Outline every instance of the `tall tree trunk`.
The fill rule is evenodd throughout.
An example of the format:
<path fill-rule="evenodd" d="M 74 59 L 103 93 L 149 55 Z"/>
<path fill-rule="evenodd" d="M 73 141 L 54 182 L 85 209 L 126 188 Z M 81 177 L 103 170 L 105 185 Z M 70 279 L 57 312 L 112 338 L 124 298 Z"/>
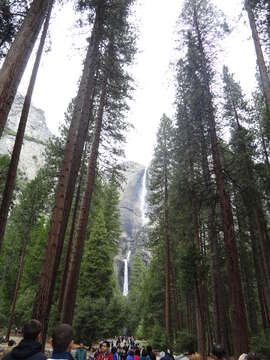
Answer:
<path fill-rule="evenodd" d="M 264 93 L 265 101 L 269 112 L 270 114 L 270 82 L 266 65 L 261 45 L 257 28 L 253 12 L 249 2 L 249 0 L 245 0 L 245 8 L 247 12 L 248 16 L 253 39 L 257 58 L 257 62 L 259 67 L 260 75 L 262 83 Z"/>
<path fill-rule="evenodd" d="M 172 275 L 173 294 L 174 300 L 174 306 L 175 312 L 174 310 L 175 315 L 176 327 L 176 334 L 180 331 L 181 327 L 181 322 L 179 308 L 179 303 L 178 292 L 176 274 L 176 268 L 174 267 L 172 267 L 171 275 Z"/>
<path fill-rule="evenodd" d="M 97 6 L 95 22 L 84 65 L 83 72 L 76 100 L 66 146 L 62 168 L 56 193 L 55 204 L 52 212 L 51 223 L 43 263 L 41 268 L 38 286 L 33 311 L 33 317 L 38 319 L 42 322 L 43 346 L 45 345 L 46 336 L 51 305 L 56 280 L 57 272 L 59 266 L 63 244 L 77 176 L 79 169 L 85 140 L 87 136 L 89 123 L 91 116 L 91 101 L 93 98 L 95 82 L 95 76 L 97 68 L 99 51 L 99 47 L 103 30 L 104 14 L 104 3 L 102 0 Z"/>
<path fill-rule="evenodd" d="M 171 330 L 171 301 L 170 270 L 170 245 L 169 236 L 168 201 L 168 182 L 167 165 L 165 159 L 164 168 L 164 177 L 165 175 L 164 183 L 164 212 L 165 234 L 165 288 L 165 318 L 166 336 L 169 341 L 171 340 L 172 331 Z"/>
<path fill-rule="evenodd" d="M 16 181 L 16 177 L 19 160 L 24 137 L 25 130 L 28 118 L 29 111 L 31 103 L 32 95 L 34 88 L 38 71 L 43 50 L 48 31 L 52 8 L 54 0 L 50 0 L 46 18 L 44 25 L 42 34 L 30 80 L 23 106 L 18 129 L 14 146 L 10 163 L 8 172 L 0 210 L 0 253 L 5 232 L 9 209 L 11 202 L 14 189 Z"/>
<path fill-rule="evenodd" d="M 189 334 L 192 334 L 192 327 L 191 316 L 191 312 L 190 297 L 188 293 L 186 295 L 186 317 L 187 327 Z"/>
<path fill-rule="evenodd" d="M 195 281 L 196 285 L 196 309 L 197 329 L 197 333 L 198 351 L 202 358 L 204 360 L 206 359 L 205 334 L 206 334 L 205 327 L 206 321 L 205 317 L 204 304 L 204 285 L 201 280 L 197 270 Z M 198 208 L 197 204 L 196 195 L 193 194 L 193 198 L 194 200 L 193 204 L 194 222 L 194 234 L 195 242 L 198 252 L 200 253 L 201 247 L 201 243 L 199 233 L 198 212 Z"/>
<path fill-rule="evenodd" d="M 212 98 L 204 53 L 203 47 L 199 32 L 198 31 L 201 54 L 202 54 L 203 72 L 206 87 L 206 97 L 208 113 L 207 112 L 208 123 L 211 140 L 212 153 L 219 197 L 220 201 L 223 225 L 225 247 L 227 255 L 227 265 L 229 281 L 231 300 L 232 307 L 231 308 L 232 330 L 234 349 L 235 354 L 239 354 L 248 349 L 248 336 L 247 325 L 244 302 L 238 260 L 238 256 L 234 228 L 232 209 L 229 196 L 226 192 L 225 187 L 224 175 L 223 175 L 217 139 L 214 114 L 212 102 Z"/>
<path fill-rule="evenodd" d="M 212 99 L 212 95 L 210 89 L 210 82 L 207 68 L 207 64 L 197 16 L 196 10 L 194 7 L 194 22 L 199 45 L 199 49 L 202 60 L 202 73 L 205 85 L 206 117 L 208 121 L 209 132 L 211 141 L 211 147 L 218 192 L 220 201 L 224 236 L 224 240 L 227 257 L 227 268 L 229 281 L 231 300 L 231 309 L 232 331 L 234 346 L 234 351 L 236 356 L 248 351 L 248 332 L 247 325 L 240 273 L 239 268 L 233 218 L 232 209 L 229 196 L 226 191 L 219 150 L 216 131 L 216 126 Z"/>
<path fill-rule="evenodd" d="M 258 235 L 261 253 L 263 266 L 265 276 L 267 292 L 267 297 L 269 302 L 268 305 L 270 308 L 270 275 L 269 260 L 267 254 L 267 252 L 265 246 L 265 240 L 263 227 L 261 221 L 262 216 L 257 206 L 256 206 L 254 210 L 255 212 L 255 218 L 258 231 Z"/>
<path fill-rule="evenodd" d="M 256 298 L 253 287 L 253 282 L 254 274 L 250 266 L 250 258 L 249 253 L 246 247 L 247 240 L 245 234 L 245 230 L 246 228 L 245 223 L 240 214 L 240 210 L 236 202 L 236 215 L 239 231 L 239 235 L 240 239 L 239 244 L 240 260 L 240 264 L 242 272 L 242 277 L 245 297 L 250 330 L 253 336 L 254 336 L 258 333 L 257 315 Z"/>
<path fill-rule="evenodd" d="M 91 201 L 94 188 L 96 169 L 97 160 L 102 128 L 103 115 L 105 106 L 107 91 L 107 74 L 102 87 L 102 90 L 98 112 L 97 115 L 94 136 L 91 148 L 88 164 L 87 174 L 85 186 L 80 212 L 76 237 L 72 257 L 71 264 L 66 287 L 61 315 L 61 321 L 72 325 L 75 305 L 77 288 L 78 284 L 81 263 L 85 241 L 89 213 L 91 205 Z"/>
<path fill-rule="evenodd" d="M 8 342 L 10 335 L 11 329 L 13 322 L 16 305 L 18 293 L 19 291 L 21 281 L 23 270 L 24 260 L 26 252 L 26 249 L 30 234 L 30 230 L 28 233 L 25 237 L 24 243 L 23 244 L 23 248 L 22 248 L 20 261 L 19 268 L 16 281 L 15 291 L 14 291 L 12 303 L 7 327 L 6 339 Z"/>
<path fill-rule="evenodd" d="M 68 275 L 68 273 L 70 262 L 72 250 L 73 240 L 76 224 L 76 222 L 78 210 L 80 198 L 80 194 L 82 178 L 82 174 L 81 173 L 78 184 L 76 197 L 75 200 L 71 226 L 68 243 L 66 253 L 64 268 L 62 278 L 59 294 L 58 308 L 59 314 L 61 314 L 66 286 Z"/>
<path fill-rule="evenodd" d="M 257 243 L 255 233 L 252 216 L 248 215 L 248 220 L 249 230 L 251 241 L 252 249 L 253 261 L 255 270 L 255 274 L 258 292 L 258 294 L 261 310 L 261 316 L 264 329 L 266 330 L 269 326 L 267 319 L 269 317 L 266 315 L 268 312 L 268 308 L 267 303 L 263 300 L 265 300 L 263 292 L 264 292 L 263 288 L 264 288 L 262 280 L 262 272 L 259 260 L 257 247 Z"/>
<path fill-rule="evenodd" d="M 0 71 L 0 136 L 1 138 L 6 123 L 11 106 L 13 102 L 20 82 L 30 56 L 38 36 L 48 8 L 51 0 L 33 0 L 22 26 L 10 48 Z"/>

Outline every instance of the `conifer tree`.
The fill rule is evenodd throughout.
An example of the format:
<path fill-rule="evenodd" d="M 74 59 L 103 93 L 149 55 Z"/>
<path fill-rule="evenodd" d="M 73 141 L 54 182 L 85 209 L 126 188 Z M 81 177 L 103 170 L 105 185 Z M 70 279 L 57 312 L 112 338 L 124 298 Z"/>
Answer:
<path fill-rule="evenodd" d="M 33 0 L 22 25 L 16 36 L 16 37 L 6 56 L 4 63 L 0 71 L 0 136 L 1 138 L 8 116 L 9 112 L 17 91 L 20 82 L 26 66 L 45 18 L 49 5 L 52 0 Z"/>
<path fill-rule="evenodd" d="M 215 115 L 211 85 L 213 78 L 213 70 L 210 58 L 214 55 L 214 49 L 215 45 L 214 36 L 221 35 L 224 29 L 224 21 L 221 19 L 211 3 L 205 1 L 189 0 L 185 2 L 182 18 L 185 23 L 190 26 L 190 31 L 196 42 L 199 58 L 197 63 L 201 66 L 198 70 L 201 74 L 203 89 L 203 107 L 204 115 L 206 119 L 210 136 L 211 148 L 217 187 L 219 198 L 223 224 L 224 240 L 227 256 L 227 268 L 229 280 L 231 300 L 231 306 L 232 328 L 235 354 L 240 354 L 248 349 L 248 340 L 247 327 L 243 297 L 241 280 L 239 268 L 232 209 L 229 195 L 226 190 L 225 185 L 225 180 L 221 162 L 221 158 L 217 135 Z"/>
<path fill-rule="evenodd" d="M 31 103 L 32 94 L 33 92 L 41 58 L 45 42 L 49 26 L 50 19 L 53 3 L 53 1 L 50 1 L 39 46 L 36 57 L 30 80 L 23 106 L 18 129 L 15 141 L 8 172 L 6 180 L 5 188 L 2 199 L 1 203 L 0 214 L 0 252 L 5 231 L 9 208 L 11 203 L 13 192 L 15 185 L 17 171 L 24 135 Z"/>
<path fill-rule="evenodd" d="M 55 204 L 52 213 L 52 218 L 44 260 L 40 273 L 39 284 L 36 296 L 35 304 L 33 310 L 33 317 L 41 320 L 43 328 L 43 345 L 45 345 L 45 340 L 47 332 L 48 321 L 55 284 L 57 271 L 59 266 L 67 223 L 72 201 L 76 180 L 80 165 L 84 145 L 91 116 L 91 102 L 94 94 L 95 76 L 97 69 L 97 61 L 103 32 L 105 4 L 102 0 L 98 5 L 92 4 L 89 5 L 95 10 L 95 21 L 90 39 L 81 79 L 77 96 L 74 102 L 74 108 L 71 123 L 68 134 L 61 171 L 55 197 Z"/>
<path fill-rule="evenodd" d="M 260 73 L 264 94 L 266 104 L 269 112 L 270 112 L 270 81 L 267 68 L 262 49 L 254 15 L 251 4 L 251 0 L 245 0 L 245 8 L 247 12 L 248 16 L 253 39 L 257 58 L 257 61 Z"/>
<path fill-rule="evenodd" d="M 165 295 L 165 313 L 166 335 L 168 340 L 170 341 L 172 336 L 171 321 L 171 278 L 170 274 L 171 270 L 170 251 L 169 226 L 169 206 L 168 201 L 169 181 L 169 170 L 171 166 L 172 146 L 172 121 L 164 114 L 161 119 L 157 137 L 157 143 L 153 160 L 149 172 L 151 194 L 149 200 L 151 209 L 150 214 L 150 218 L 153 223 L 158 223 L 160 227 L 164 229 L 161 236 L 164 242 L 164 251 L 165 255 L 164 258 L 166 266 L 165 267 L 165 286 L 166 290 Z"/>
<path fill-rule="evenodd" d="M 128 97 L 130 88 L 130 77 L 120 65 L 124 58 L 127 65 L 131 62 L 134 55 L 133 34 L 128 32 L 131 28 L 128 22 L 128 16 L 132 0 L 124 4 L 120 1 L 114 3 L 108 8 L 106 33 L 107 39 L 104 51 L 100 57 L 100 67 L 99 78 L 97 82 L 97 92 L 98 106 L 95 121 L 95 125 L 88 163 L 86 181 L 82 200 L 75 241 L 71 265 L 66 288 L 61 317 L 64 322 L 72 323 L 81 259 L 82 257 L 92 196 L 95 182 L 95 177 L 100 144 L 109 139 L 116 138 L 118 144 L 124 140 L 124 131 L 126 127 L 126 122 L 124 118 L 124 113 L 126 109 L 126 98 Z M 103 129 L 105 135 L 102 142 Z M 109 130 L 108 135 L 105 133 Z"/>

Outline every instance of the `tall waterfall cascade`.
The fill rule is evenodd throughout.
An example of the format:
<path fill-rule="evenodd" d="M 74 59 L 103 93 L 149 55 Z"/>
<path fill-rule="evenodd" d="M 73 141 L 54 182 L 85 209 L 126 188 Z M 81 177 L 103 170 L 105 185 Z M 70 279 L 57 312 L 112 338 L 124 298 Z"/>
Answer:
<path fill-rule="evenodd" d="M 121 233 L 119 240 L 119 251 L 114 260 L 114 268 L 121 291 L 124 296 L 128 296 L 129 290 L 129 283 L 132 270 L 132 265 L 136 252 L 140 255 L 145 265 L 148 266 L 151 258 L 151 254 L 146 246 L 147 234 L 145 227 L 148 221 L 146 214 L 147 212 L 148 175 L 148 169 L 143 165 L 133 162 L 125 162 L 126 173 L 125 171 L 126 180 L 120 192 L 120 200 L 119 204 Z"/>
<path fill-rule="evenodd" d="M 141 209 L 142 225 L 143 227 L 147 222 L 148 220 L 146 216 L 146 200 L 147 190 L 146 186 L 147 174 L 147 166 L 144 171 L 142 183 L 141 197 L 140 201 L 141 205 Z"/>
<path fill-rule="evenodd" d="M 128 264 L 131 252 L 129 249 L 127 256 L 127 257 L 128 258 L 124 259 L 124 278 L 123 295 L 125 296 L 129 295 L 128 294 Z"/>

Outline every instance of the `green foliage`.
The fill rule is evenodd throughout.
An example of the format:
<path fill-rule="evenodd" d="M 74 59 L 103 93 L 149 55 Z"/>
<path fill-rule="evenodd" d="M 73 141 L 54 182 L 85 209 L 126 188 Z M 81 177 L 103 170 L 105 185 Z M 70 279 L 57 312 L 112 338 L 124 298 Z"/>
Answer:
<path fill-rule="evenodd" d="M 0 58 L 5 56 L 9 47 L 21 25 L 23 21 L 27 11 L 29 2 L 28 0 L 1 0 L 0 5 Z"/>
<path fill-rule="evenodd" d="M 165 329 L 160 327 L 157 323 L 153 326 L 152 339 L 152 344 L 153 348 L 157 350 L 161 350 L 165 348 L 168 343 L 167 344 L 165 333 Z"/>
<path fill-rule="evenodd" d="M 263 333 L 259 335 L 252 338 L 251 337 L 250 343 L 250 347 L 252 350 L 252 352 L 255 352 L 258 356 L 259 358 L 264 359 L 269 359 L 270 355 L 270 334 L 269 332 L 265 334 Z"/>
<path fill-rule="evenodd" d="M 176 352 L 192 354 L 196 352 L 196 343 L 197 341 L 195 336 L 190 334 L 189 333 L 185 331 L 182 331 L 178 333 L 176 340 L 175 350 Z"/>
<path fill-rule="evenodd" d="M 10 161 L 10 157 L 7 155 L 0 155 L 0 203 L 2 200 L 2 196 L 5 186 L 6 178 L 8 171 L 8 169 Z"/>
<path fill-rule="evenodd" d="M 140 321 L 142 312 L 142 297 L 143 285 L 145 277 L 145 272 L 146 270 L 143 261 L 142 261 L 140 253 L 137 252 L 134 258 L 132 263 L 129 290 L 127 306 L 128 307 L 127 320 L 127 326 L 129 334 L 133 334 L 135 333 Z"/>

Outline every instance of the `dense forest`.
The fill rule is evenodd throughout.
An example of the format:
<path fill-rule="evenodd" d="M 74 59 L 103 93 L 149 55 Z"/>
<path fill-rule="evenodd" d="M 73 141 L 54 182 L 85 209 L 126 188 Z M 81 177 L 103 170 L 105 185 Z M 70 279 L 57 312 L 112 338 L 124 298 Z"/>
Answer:
<path fill-rule="evenodd" d="M 242 14 L 248 22 L 257 60 L 257 86 L 249 96 L 245 95 L 236 77 L 224 63 L 223 72 L 219 73 L 221 43 L 232 30 L 223 13 L 209 0 L 184 0 L 177 24 L 178 61 L 175 65 L 175 114 L 171 119 L 164 113 L 160 120 L 153 157 L 147 173 L 147 222 L 141 235 L 151 253 L 151 263 L 146 267 L 138 251 L 132 263 L 128 297 L 122 295 L 114 270 L 114 258 L 118 252 L 120 233 L 119 195 L 125 175 L 123 156 L 127 132 L 133 126 L 128 121 L 129 101 L 134 94 L 134 83 L 129 71 L 135 59 L 138 33 L 132 14 L 135 0 L 75 0 L 75 8 L 82 20 L 80 25 L 89 33 L 85 58 L 76 97 L 71 99 L 58 135 L 50 139 L 46 147 L 44 165 L 33 180 L 27 180 L 18 167 L 33 92 L 41 58 L 50 32 L 50 20 L 54 5 L 65 7 L 66 1 L 47 0 L 17 1 L 5 0 L 0 3 L 0 56 L 2 63 L 0 74 L 0 137 L 5 134 L 8 115 L 33 48 L 37 51 L 25 98 L 12 155 L 0 155 L 0 325 L 8 338 L 14 325 L 21 326 L 26 319 L 35 318 L 42 322 L 43 343 L 54 325 L 60 321 L 74 325 L 76 340 L 88 343 L 122 334 L 125 329 L 129 334 L 151 342 L 157 350 L 166 345 L 178 352 L 198 352 L 204 360 L 211 351 L 214 343 L 222 344 L 230 355 L 238 356 L 249 349 L 269 358 L 270 350 L 270 96 L 269 60 L 270 38 L 270 4 L 268 0 L 243 0 Z"/>

